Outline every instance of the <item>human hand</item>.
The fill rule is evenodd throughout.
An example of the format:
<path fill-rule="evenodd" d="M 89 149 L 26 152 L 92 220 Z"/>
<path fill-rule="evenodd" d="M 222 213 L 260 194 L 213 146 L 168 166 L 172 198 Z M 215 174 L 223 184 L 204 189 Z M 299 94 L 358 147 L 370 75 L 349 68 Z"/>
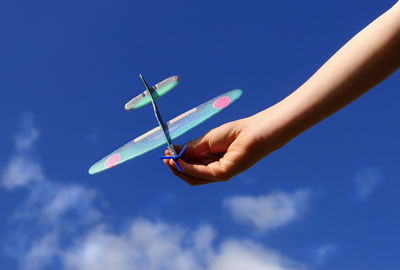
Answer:
<path fill-rule="evenodd" d="M 191 185 L 199 185 L 214 182 L 227 181 L 235 175 L 247 169 L 271 151 L 269 151 L 264 139 L 265 136 L 260 136 L 262 132 L 258 127 L 261 126 L 253 116 L 252 118 L 246 118 L 231 122 L 211 130 L 199 138 L 188 143 L 186 148 L 178 162 L 182 169 L 182 173 L 177 170 L 173 160 L 164 160 L 164 162 L 174 174 Z M 177 153 L 181 150 L 183 146 L 176 146 Z M 169 150 L 166 150 L 165 154 L 170 155 Z"/>

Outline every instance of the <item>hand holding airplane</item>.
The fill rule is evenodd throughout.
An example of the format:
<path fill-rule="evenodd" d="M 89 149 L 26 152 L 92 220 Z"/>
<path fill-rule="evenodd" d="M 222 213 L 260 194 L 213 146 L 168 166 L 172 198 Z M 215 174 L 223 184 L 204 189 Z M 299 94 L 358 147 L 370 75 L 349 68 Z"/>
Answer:
<path fill-rule="evenodd" d="M 152 102 L 155 115 L 158 122 L 159 126 L 138 137 L 105 157 L 93 165 L 89 170 L 89 174 L 94 174 L 105 170 L 120 164 L 128 160 L 143 154 L 160 146 L 166 142 L 170 155 L 166 156 L 160 156 L 159 159 L 171 159 L 175 164 L 178 170 L 182 171 L 177 161 L 185 150 L 185 146 L 178 155 L 171 140 L 174 139 L 200 124 L 232 103 L 241 96 L 242 92 L 240 89 L 232 90 L 190 110 L 167 122 L 163 122 L 155 101 L 155 100 L 173 89 L 179 83 L 179 76 L 173 76 L 168 78 L 150 88 L 141 74 L 140 77 L 146 89 L 145 91 L 134 98 L 125 105 L 125 110 L 129 111 L 135 109 L 142 107 Z"/>
<path fill-rule="evenodd" d="M 166 162 L 173 173 L 191 185 L 198 185 L 227 180 L 252 166 L 258 161 L 272 152 L 282 147 L 298 135 L 342 108 L 382 81 L 400 67 L 400 0 L 390 9 L 355 36 L 326 62 L 315 74 L 295 91 L 278 103 L 252 116 L 234 121 L 213 129 L 201 137 L 189 143 L 179 162 L 183 171 L 178 173 L 173 162 Z M 200 153 L 214 152 L 211 158 Z"/>

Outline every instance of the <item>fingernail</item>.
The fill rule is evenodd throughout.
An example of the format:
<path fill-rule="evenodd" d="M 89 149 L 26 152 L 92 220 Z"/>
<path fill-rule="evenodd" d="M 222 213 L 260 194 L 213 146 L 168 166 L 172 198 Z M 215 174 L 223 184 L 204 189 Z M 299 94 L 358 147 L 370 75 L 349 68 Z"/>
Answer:
<path fill-rule="evenodd" d="M 169 161 L 169 164 L 175 168 L 177 168 L 175 163 L 171 158 Z"/>

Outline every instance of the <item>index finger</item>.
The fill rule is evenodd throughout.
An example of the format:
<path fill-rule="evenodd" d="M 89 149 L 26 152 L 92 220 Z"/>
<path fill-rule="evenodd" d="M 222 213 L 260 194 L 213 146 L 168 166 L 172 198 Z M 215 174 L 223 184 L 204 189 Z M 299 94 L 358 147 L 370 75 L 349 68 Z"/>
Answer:
<path fill-rule="evenodd" d="M 220 181 L 225 181 L 231 178 L 235 173 L 234 167 L 238 166 L 240 162 L 240 159 L 236 158 L 233 153 L 226 153 L 226 155 L 219 159 L 206 165 L 203 164 L 189 163 L 182 159 L 177 160 L 182 169 L 182 173 L 188 175 L 198 178 L 209 180 Z M 169 160 L 169 165 L 177 168 L 173 160 Z"/>

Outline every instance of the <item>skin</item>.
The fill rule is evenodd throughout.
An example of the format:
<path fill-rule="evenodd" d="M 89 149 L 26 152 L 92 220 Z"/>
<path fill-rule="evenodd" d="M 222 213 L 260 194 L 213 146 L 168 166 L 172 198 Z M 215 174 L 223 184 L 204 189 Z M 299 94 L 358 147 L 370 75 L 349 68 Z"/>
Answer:
<path fill-rule="evenodd" d="M 252 166 L 258 161 L 278 149 L 303 132 L 347 105 L 385 79 L 400 67 L 400 1 L 355 36 L 329 59 L 317 72 L 295 91 L 278 103 L 250 117 L 227 123 L 208 132 L 196 140 L 189 142 L 187 148 L 178 162 L 182 168 L 182 173 L 178 172 L 172 160 L 163 160 L 174 174 L 191 185 L 198 185 L 229 180 L 229 179 Z M 182 148 L 177 146 L 178 153 Z"/>

